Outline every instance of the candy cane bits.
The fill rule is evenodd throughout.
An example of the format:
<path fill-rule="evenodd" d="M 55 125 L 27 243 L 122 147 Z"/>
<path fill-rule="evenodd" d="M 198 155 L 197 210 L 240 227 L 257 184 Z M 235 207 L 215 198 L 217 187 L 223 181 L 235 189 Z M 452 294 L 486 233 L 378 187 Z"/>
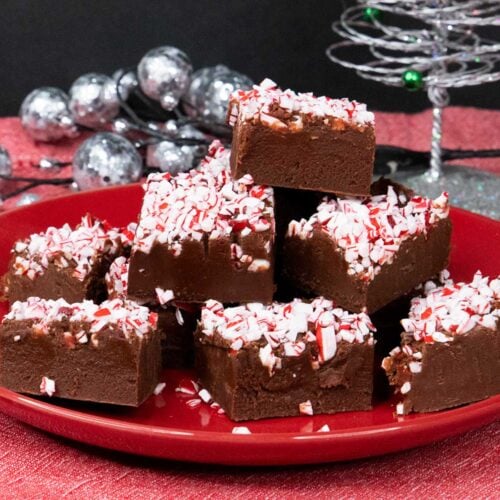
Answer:
<path fill-rule="evenodd" d="M 374 327 L 366 313 L 352 314 L 334 306 L 330 300 L 318 298 L 308 302 L 298 299 L 288 303 L 274 303 L 270 305 L 255 303 L 226 308 L 219 302 L 211 300 L 206 303 L 202 311 L 199 327 L 195 335 L 197 372 L 202 384 L 233 421 L 275 417 L 371 409 Z"/>
<path fill-rule="evenodd" d="M 401 346 L 392 350 L 389 356 L 384 359 L 382 364 L 401 401 L 396 406 L 396 414 L 436 411 L 484 399 L 500 392 L 500 276 L 493 279 L 483 276 L 478 272 L 470 283 L 447 281 L 444 286 L 436 287 L 432 282 L 425 287 L 427 291 L 424 297 L 413 298 L 408 317 L 401 321 L 403 330 Z"/>

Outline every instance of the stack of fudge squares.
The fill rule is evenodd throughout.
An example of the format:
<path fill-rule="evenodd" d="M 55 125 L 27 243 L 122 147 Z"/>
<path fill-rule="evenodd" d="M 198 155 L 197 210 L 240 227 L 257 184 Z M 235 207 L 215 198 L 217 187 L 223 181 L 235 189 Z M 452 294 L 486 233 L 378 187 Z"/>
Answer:
<path fill-rule="evenodd" d="M 0 329 L 0 384 L 16 391 L 137 407 L 156 390 L 161 368 L 186 367 L 193 361 L 200 384 L 233 421 L 371 409 L 373 400 L 376 344 L 385 345 L 385 323 L 373 320 L 390 314 L 403 331 L 396 345 L 386 350 L 382 365 L 396 394 L 396 413 L 436 411 L 483 399 L 500 392 L 499 279 L 476 275 L 471 283 L 454 283 L 447 272 L 451 231 L 447 193 L 430 200 L 384 178 L 372 184 L 375 147 L 374 116 L 363 103 L 280 90 L 272 81 L 266 80 L 249 91 L 238 91 L 230 97 L 228 121 L 234 129 L 231 150 L 215 141 L 198 168 L 173 176 L 166 172 L 149 175 L 138 223 L 119 230 L 85 216 L 78 228 L 53 228 L 15 244 L 8 271 L 3 280 L 4 294 L 12 305 Z"/>

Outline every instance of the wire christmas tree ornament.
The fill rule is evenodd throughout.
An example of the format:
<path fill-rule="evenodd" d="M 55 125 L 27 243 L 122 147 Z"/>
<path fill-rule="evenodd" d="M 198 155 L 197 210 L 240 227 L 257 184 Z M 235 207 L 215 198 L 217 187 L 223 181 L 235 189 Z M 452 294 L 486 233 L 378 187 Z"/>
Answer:
<path fill-rule="evenodd" d="M 426 90 L 433 109 L 430 168 L 423 178 L 414 181 L 422 191 L 429 191 L 425 183 L 430 184 L 451 174 L 455 177 L 461 173 L 455 167 L 442 170 L 442 110 L 450 103 L 449 89 L 500 81 L 500 42 L 483 38 L 474 29 L 489 26 L 500 26 L 500 2 L 496 0 L 413 0 L 409 1 L 387 0 L 360 0 L 357 5 L 347 8 L 332 26 L 333 31 L 343 40 L 331 45 L 326 52 L 331 61 L 356 71 L 359 76 L 391 86 L 404 87 L 410 90 Z M 365 48 L 366 58 L 361 64 L 343 57 L 343 50 L 352 47 Z M 480 183 L 487 174 L 464 169 L 463 177 L 471 181 L 470 175 L 474 174 Z M 455 178 L 451 184 L 459 182 Z"/>

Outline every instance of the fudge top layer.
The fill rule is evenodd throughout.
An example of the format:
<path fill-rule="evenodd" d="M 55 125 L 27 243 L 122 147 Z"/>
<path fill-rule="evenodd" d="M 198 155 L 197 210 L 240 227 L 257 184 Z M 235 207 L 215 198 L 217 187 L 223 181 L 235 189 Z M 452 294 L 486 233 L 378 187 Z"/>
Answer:
<path fill-rule="evenodd" d="M 437 286 L 432 281 L 425 284 L 425 296 L 412 299 L 409 316 L 401 321 L 404 330 L 410 338 L 427 343 L 442 342 L 450 342 L 458 335 L 466 334 L 477 327 L 495 330 L 500 316 L 500 278 L 489 279 L 489 277 L 485 277 L 478 271 L 470 283 L 459 282 L 455 283 L 450 279 L 446 280 L 443 286 Z"/>
<path fill-rule="evenodd" d="M 157 324 L 157 314 L 150 312 L 148 308 L 140 306 L 131 301 L 116 299 L 105 301 L 99 305 L 87 300 L 80 303 L 69 304 L 63 299 L 47 300 L 36 297 L 30 297 L 25 302 L 17 301 L 13 303 L 8 314 L 4 316 L 2 324 L 11 321 L 29 321 L 32 330 L 37 334 L 51 334 L 51 324 L 59 322 L 69 322 L 70 327 L 74 327 L 77 333 L 67 332 L 69 337 L 76 337 L 78 343 L 83 344 L 89 342 L 95 343 L 97 339 L 91 336 L 107 328 L 119 329 L 127 339 L 145 337 Z M 88 328 L 83 328 L 84 323 Z"/>
<path fill-rule="evenodd" d="M 400 246 L 404 241 L 423 233 L 440 220 L 447 218 L 449 213 L 448 196 L 446 192 L 434 200 L 420 196 L 410 196 L 402 191 L 397 193 L 392 185 L 388 185 L 387 193 L 362 199 L 350 197 L 324 200 L 318 207 L 317 212 L 307 220 L 291 220 L 286 236 L 297 236 L 303 239 L 311 238 L 315 230 L 323 231 L 332 238 L 348 263 L 348 274 L 355 275 L 365 281 L 371 281 L 380 270 L 383 264 L 391 263 Z"/>
<path fill-rule="evenodd" d="M 103 254 L 112 256 L 117 254 L 120 248 L 130 246 L 135 232 L 135 224 L 131 224 L 125 229 L 112 228 L 106 221 L 100 221 L 87 214 L 82 219 L 80 224 L 73 230 L 68 223 L 59 228 L 50 227 L 44 232 L 31 235 L 27 238 L 16 242 L 12 250 L 14 257 L 13 269 L 15 275 L 24 275 L 33 280 L 45 271 L 50 263 L 60 268 L 72 268 L 72 275 L 82 281 L 88 275 L 97 259 Z"/>
<path fill-rule="evenodd" d="M 317 97 L 310 93 L 297 93 L 291 90 L 281 90 L 272 80 L 266 79 L 259 85 L 254 85 L 251 90 L 238 90 L 231 95 L 229 104 L 228 121 L 231 126 L 235 125 L 237 121 L 242 121 L 262 124 L 278 131 L 299 132 L 306 123 L 319 123 L 330 126 L 334 129 L 344 129 L 346 124 L 361 128 L 374 125 L 374 114 L 368 111 L 365 104 L 343 98 L 339 99 L 333 99 L 325 96 Z"/>
<path fill-rule="evenodd" d="M 233 180 L 230 174 L 229 159 L 230 151 L 226 149 L 217 140 L 209 147 L 209 154 L 198 168 L 174 177 L 167 173 L 151 174 L 145 186 L 145 194 L 133 248 L 149 253 L 154 243 L 166 244 L 176 254 L 181 253 L 183 240 L 191 239 L 201 241 L 205 235 L 212 239 L 228 236 L 232 233 L 238 233 L 242 236 L 255 232 L 274 230 L 273 190 L 269 187 L 255 185 L 250 175 L 246 175 L 238 180 Z"/>
<path fill-rule="evenodd" d="M 375 329 L 366 313 L 352 314 L 334 306 L 332 301 L 319 297 L 310 302 L 297 299 L 289 303 L 274 303 L 270 305 L 255 303 L 226 308 L 219 302 L 211 300 L 206 303 L 201 314 L 201 333 L 219 342 L 233 350 L 238 350 L 253 342 L 259 342 L 263 344 L 259 351 L 259 356 L 263 364 L 272 369 L 280 362 L 275 353 L 277 349 L 279 356 L 299 356 L 305 349 L 307 342 L 317 342 L 319 350 L 319 361 L 324 362 L 334 357 L 337 349 L 337 343 L 341 341 L 352 343 L 373 343 L 373 333 Z"/>

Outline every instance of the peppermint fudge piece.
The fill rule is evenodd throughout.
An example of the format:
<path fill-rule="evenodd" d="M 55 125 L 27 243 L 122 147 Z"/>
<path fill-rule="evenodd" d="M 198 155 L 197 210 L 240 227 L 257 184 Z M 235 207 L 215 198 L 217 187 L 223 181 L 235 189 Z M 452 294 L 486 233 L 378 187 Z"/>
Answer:
<path fill-rule="evenodd" d="M 373 195 L 364 199 L 347 198 L 325 199 L 319 206 L 316 213 L 307 220 L 293 221 L 289 224 L 283 251 L 283 276 L 291 285 L 305 292 L 324 296 L 335 301 L 340 307 L 356 312 L 366 309 L 367 313 L 372 313 L 399 297 L 411 291 L 415 286 L 435 276 L 447 265 L 450 248 L 451 224 L 448 216 L 449 210 L 447 192 L 433 200 L 415 195 L 400 185 L 383 180 L 374 184 L 372 189 Z"/>
<path fill-rule="evenodd" d="M 87 214 L 74 230 L 67 224 L 60 228 L 49 227 L 45 232 L 31 235 L 27 238 L 16 242 L 11 252 L 12 254 L 7 274 L 3 278 L 4 297 L 11 302 L 25 300 L 29 297 L 35 296 L 47 299 L 63 298 L 69 302 L 79 302 L 85 299 L 99 301 L 105 298 L 104 276 L 112 260 L 118 255 L 129 253 L 135 230 L 135 223 L 123 229 L 113 228 L 105 221 L 100 221 Z"/>
<path fill-rule="evenodd" d="M 478 272 L 471 283 L 454 283 L 450 280 L 445 286 L 438 287 L 429 282 L 426 296 L 413 299 L 408 318 L 402 320 L 403 329 L 401 347 L 396 347 L 382 363 L 391 384 L 395 387 L 401 401 L 397 404 L 397 414 L 403 415 L 412 412 L 430 412 L 458 406 L 483 399 L 500 393 L 500 279 L 484 277 Z"/>
<path fill-rule="evenodd" d="M 160 367 L 160 338 L 156 330 L 157 315 L 145 308 L 131 302 L 116 299 L 97 305 L 90 301 L 70 304 L 63 299 L 49 300 L 32 297 L 25 302 L 15 302 L 0 325 L 0 385 L 14 391 L 31 394 L 45 395 L 78 400 L 129 406 L 138 406 L 152 393 L 158 382 Z"/>
<path fill-rule="evenodd" d="M 226 308 L 219 302 L 208 301 L 202 311 L 198 330 L 195 335 L 196 367 L 202 384 L 231 419 L 235 421 L 347 411 L 367 410 L 371 408 L 373 383 L 373 326 L 367 314 L 351 314 L 333 306 L 331 301 L 316 297 L 310 304 L 297 299 L 289 303 L 275 303 L 267 306 L 256 303 Z"/>
<path fill-rule="evenodd" d="M 249 173 L 257 183 L 275 186 L 327 192 L 348 195 L 369 195 L 372 177 L 375 149 L 374 114 L 366 110 L 366 105 L 345 99 L 332 99 L 328 97 L 316 97 L 310 93 L 296 93 L 290 90 L 281 91 L 272 80 L 267 79 L 250 91 L 238 90 L 229 99 L 228 123 L 234 127 L 231 157 L 232 176 L 237 179 Z"/>
<path fill-rule="evenodd" d="M 179 303 L 171 301 L 162 305 L 158 304 L 148 305 L 149 309 L 158 315 L 158 322 L 157 327 L 161 340 L 162 368 L 184 368 L 192 366 L 194 358 L 194 339 L 193 335 L 199 318 L 200 307 L 196 304 Z M 109 271 L 106 275 L 106 281 L 109 298 L 115 298 L 126 299 L 127 293 L 129 260 L 124 257 L 118 257 L 111 265 Z"/>
<path fill-rule="evenodd" d="M 237 181 L 231 178 L 229 168 L 229 153 L 216 141 L 199 168 L 173 177 L 168 174 L 153 174 L 148 177 L 145 194 L 138 227 L 133 245 L 129 273 L 128 297 L 142 303 L 157 301 L 157 290 L 171 291 L 176 300 L 187 302 L 202 302 L 211 298 L 227 303 L 257 301 L 266 303 L 271 301 L 274 290 L 273 280 L 274 214 L 273 188 L 256 185 L 248 175 Z"/>

